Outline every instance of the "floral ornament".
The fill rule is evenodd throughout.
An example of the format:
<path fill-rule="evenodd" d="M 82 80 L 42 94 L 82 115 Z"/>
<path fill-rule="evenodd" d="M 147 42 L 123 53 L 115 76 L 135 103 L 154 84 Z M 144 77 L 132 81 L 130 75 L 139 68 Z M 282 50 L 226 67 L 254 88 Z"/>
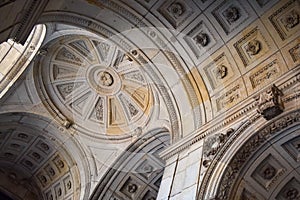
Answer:
<path fill-rule="evenodd" d="M 226 66 L 222 65 L 218 66 L 217 65 L 215 72 L 215 74 L 218 79 L 222 79 L 226 77 L 227 73 L 228 70 Z"/>
<path fill-rule="evenodd" d="M 202 45 L 200 46 L 204 47 L 207 46 L 209 42 L 209 38 L 207 34 L 206 33 L 202 33 L 202 32 L 198 34 L 192 39 L 196 42 L 196 44 Z"/>
<path fill-rule="evenodd" d="M 230 7 L 226 10 L 225 10 L 223 14 L 226 19 L 229 23 L 232 23 L 236 21 L 240 18 L 240 14 L 238 8 L 231 6 L 233 7 Z"/>
<path fill-rule="evenodd" d="M 269 180 L 270 180 L 274 177 L 276 173 L 276 169 L 274 167 L 270 166 L 266 168 L 263 172 L 263 178 Z"/>
<path fill-rule="evenodd" d="M 299 194 L 298 190 L 292 187 L 292 188 L 289 189 L 286 193 L 286 198 L 289 200 L 296 200 L 297 198 L 298 196 L 299 198 L 298 194 Z"/>
<path fill-rule="evenodd" d="M 284 22 L 285 26 L 287 29 L 291 29 L 297 25 L 299 24 L 299 15 L 294 9 L 292 12 L 285 17 Z"/>
<path fill-rule="evenodd" d="M 99 76 L 99 83 L 104 86 L 108 86 L 107 87 L 112 85 L 113 83 L 113 78 L 111 74 L 105 71 L 103 72 L 101 72 Z"/>
<path fill-rule="evenodd" d="M 130 183 L 129 185 L 128 183 L 127 190 L 129 193 L 135 193 L 137 189 L 137 185 L 135 184 Z"/>
<path fill-rule="evenodd" d="M 177 19 L 178 18 L 184 13 L 184 9 L 183 5 L 177 2 L 172 4 L 171 4 L 168 9 L 168 10 L 173 16 L 173 17 Z"/>
<path fill-rule="evenodd" d="M 245 48 L 247 53 L 250 55 L 255 55 L 259 53 L 261 49 L 261 45 L 260 41 L 259 41 L 255 39 L 250 41 L 249 41 Z"/>

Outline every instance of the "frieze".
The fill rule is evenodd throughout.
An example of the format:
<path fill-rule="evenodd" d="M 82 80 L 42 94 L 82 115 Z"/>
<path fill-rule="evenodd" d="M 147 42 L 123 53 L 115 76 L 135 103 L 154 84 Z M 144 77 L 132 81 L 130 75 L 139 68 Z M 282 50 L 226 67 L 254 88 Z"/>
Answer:
<path fill-rule="evenodd" d="M 222 119 L 219 124 L 210 124 L 208 128 L 204 131 L 198 130 L 191 134 L 191 137 L 187 137 L 186 139 L 183 139 L 171 148 L 170 148 L 162 154 L 162 159 L 166 160 L 188 148 L 194 144 L 202 140 L 206 137 L 220 131 L 221 129 L 238 120 L 242 119 L 245 115 L 245 113 L 253 113 L 253 111 L 257 109 L 257 104 L 253 98 L 251 102 L 246 103 L 247 106 L 236 112 L 230 114 L 230 116 Z M 300 75 L 293 76 L 293 77 L 289 79 L 278 87 L 284 93 L 294 86 L 299 83 Z M 294 101 L 296 99 L 300 98 L 300 94 L 298 90 L 296 92 L 287 96 L 283 96 L 283 102 L 286 103 Z M 255 121 L 262 116 L 256 112 L 254 119 L 251 119 L 251 122 L 247 122 L 244 124 L 242 126 L 244 130 L 249 126 Z M 240 127 L 237 131 L 238 132 L 242 131 Z M 289 123 L 293 123 L 293 119 L 291 119 Z"/>
<path fill-rule="evenodd" d="M 256 72 L 249 76 L 250 81 L 253 89 L 254 89 L 259 86 L 263 85 L 268 82 L 269 82 L 275 78 L 273 77 L 277 77 L 280 72 L 279 66 L 278 65 L 279 63 L 277 59 L 275 59 L 270 63 L 266 65 Z"/>
<path fill-rule="evenodd" d="M 217 111 L 219 111 L 223 109 L 227 109 L 231 107 L 237 103 L 243 97 L 241 97 L 242 95 L 240 91 L 241 87 L 240 85 L 237 85 L 235 86 L 229 90 L 224 94 L 216 99 Z"/>

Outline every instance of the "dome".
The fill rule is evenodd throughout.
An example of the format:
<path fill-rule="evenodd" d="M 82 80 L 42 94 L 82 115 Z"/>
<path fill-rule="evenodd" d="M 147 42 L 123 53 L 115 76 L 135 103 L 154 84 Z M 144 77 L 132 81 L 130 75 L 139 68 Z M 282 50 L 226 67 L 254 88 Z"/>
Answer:
<path fill-rule="evenodd" d="M 131 133 L 139 127 L 144 125 L 147 121 L 152 107 L 152 92 L 146 76 L 140 66 L 118 46 L 109 41 L 99 38 L 93 38 L 85 36 L 70 36 L 57 40 L 49 45 L 45 54 L 41 61 L 40 65 L 41 81 L 47 95 L 53 104 L 57 106 L 57 111 L 67 118 L 70 123 L 74 124 L 74 128 L 95 136 L 116 136 Z M 130 53 L 134 54 L 134 51 Z"/>

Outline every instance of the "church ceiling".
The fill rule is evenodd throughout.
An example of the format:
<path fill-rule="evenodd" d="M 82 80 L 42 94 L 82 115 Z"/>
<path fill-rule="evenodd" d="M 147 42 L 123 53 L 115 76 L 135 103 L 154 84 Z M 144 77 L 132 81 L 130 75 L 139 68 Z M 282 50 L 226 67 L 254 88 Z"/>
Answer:
<path fill-rule="evenodd" d="M 99 136 L 119 135 L 128 134 L 136 129 L 145 125 L 151 113 L 153 102 L 153 92 L 145 74 L 142 70 L 132 58 L 110 41 L 99 38 L 90 38 L 82 36 L 70 36 L 58 40 L 47 47 L 47 53 L 41 61 L 40 66 L 41 76 L 39 76 L 49 98 L 57 108 L 57 112 L 61 113 L 67 117 L 78 129 L 90 135 Z"/>
<path fill-rule="evenodd" d="M 3 182 L 1 182 L 1 187 L 18 198 L 25 199 L 71 199 L 80 197 L 78 189 L 79 185 L 79 172 L 77 167 L 73 166 L 74 162 L 61 143 L 61 141 L 56 138 L 54 133 L 50 134 L 37 127 L 33 127 L 29 124 L 14 122 L 13 121 L 7 122 L 6 118 L 14 115 L 1 115 L 0 118 L 0 172 Z M 22 118 L 22 114 L 15 114 L 14 118 Z M 14 187 L 19 187 L 19 193 L 15 194 Z M 32 118 L 30 123 L 39 123 Z"/>

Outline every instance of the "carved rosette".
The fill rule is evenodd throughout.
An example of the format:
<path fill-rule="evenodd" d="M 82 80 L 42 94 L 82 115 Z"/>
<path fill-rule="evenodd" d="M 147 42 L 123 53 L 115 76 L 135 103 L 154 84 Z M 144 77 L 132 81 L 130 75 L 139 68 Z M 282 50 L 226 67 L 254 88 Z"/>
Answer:
<path fill-rule="evenodd" d="M 144 126 L 149 116 L 152 106 L 152 91 L 140 66 L 133 60 L 134 54 L 127 53 L 123 52 L 120 48 L 110 42 L 100 39 L 74 36 L 63 39 L 56 43 L 51 44 L 47 49 L 47 54 L 41 62 L 42 81 L 49 98 L 62 115 L 66 116 L 70 122 L 70 126 L 77 128 L 88 134 L 92 133 L 99 135 L 121 135 L 124 133 L 134 133 L 135 128 Z"/>

